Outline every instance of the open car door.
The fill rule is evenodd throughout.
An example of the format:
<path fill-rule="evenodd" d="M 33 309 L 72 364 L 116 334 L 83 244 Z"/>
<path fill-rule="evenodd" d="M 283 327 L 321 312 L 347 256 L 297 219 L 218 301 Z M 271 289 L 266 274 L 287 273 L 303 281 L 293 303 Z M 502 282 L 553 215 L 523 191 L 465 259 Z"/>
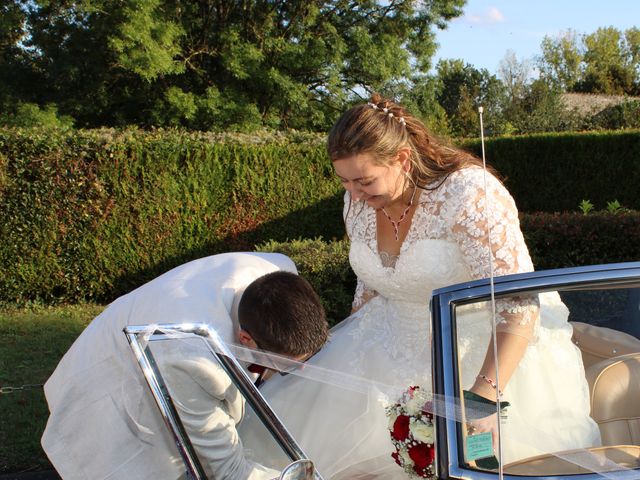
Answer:
<path fill-rule="evenodd" d="M 541 478 L 602 479 L 638 479 L 640 473 L 640 261 L 631 263 L 561 269 L 505 276 L 489 280 L 474 281 L 435 290 L 431 302 L 434 340 L 434 393 L 443 400 L 443 411 L 436 417 L 438 477 L 444 479 Z M 500 311 L 506 305 L 519 305 L 518 312 L 532 311 L 539 317 L 551 308 L 568 315 L 569 324 L 559 321 L 555 330 L 549 321 L 548 335 L 570 336 L 584 368 L 575 369 L 570 376 L 563 373 L 572 351 L 565 348 L 544 350 L 550 367 L 543 375 L 569 385 L 586 377 L 584 397 L 572 399 L 577 409 L 580 402 L 588 402 L 587 408 L 599 434 L 595 444 L 585 438 L 585 447 L 568 451 L 556 450 L 557 440 L 570 430 L 571 421 L 562 412 L 550 410 L 544 418 L 528 418 L 526 407 L 516 419 L 517 431 L 510 431 L 508 421 L 500 420 L 498 443 L 492 446 L 491 436 L 480 438 L 469 429 L 465 418 L 474 418 L 464 393 L 473 381 L 484 356 Z M 535 381 L 519 388 L 529 389 L 528 405 L 534 405 L 540 385 Z M 517 369 L 534 368 L 524 361 Z M 503 401 L 509 402 L 509 392 L 505 388 Z"/>
<path fill-rule="evenodd" d="M 320 479 L 313 465 L 270 408 L 246 372 L 212 328 L 205 324 L 165 324 L 167 325 L 130 326 L 125 328 L 125 333 L 161 415 L 184 463 L 186 479 L 230 480 L 237 478 L 299 480 Z M 249 411 L 261 420 L 263 431 L 260 435 L 272 443 L 269 458 L 254 458 L 251 451 L 245 450 L 235 428 Z M 212 427 L 204 434 L 210 423 L 223 424 L 225 428 Z"/>

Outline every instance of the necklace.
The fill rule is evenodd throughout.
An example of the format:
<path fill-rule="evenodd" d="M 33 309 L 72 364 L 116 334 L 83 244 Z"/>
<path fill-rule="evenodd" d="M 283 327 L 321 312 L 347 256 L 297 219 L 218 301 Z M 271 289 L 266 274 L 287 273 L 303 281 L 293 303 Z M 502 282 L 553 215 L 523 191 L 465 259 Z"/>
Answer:
<path fill-rule="evenodd" d="M 404 221 L 409 211 L 413 204 L 414 199 L 417 188 L 415 186 L 409 205 L 405 208 L 403 212 L 397 221 L 394 221 L 384 208 L 381 209 L 383 213 L 386 217 L 391 223 L 393 227 L 394 231 L 395 240 L 399 242 L 399 227 L 400 223 Z"/>

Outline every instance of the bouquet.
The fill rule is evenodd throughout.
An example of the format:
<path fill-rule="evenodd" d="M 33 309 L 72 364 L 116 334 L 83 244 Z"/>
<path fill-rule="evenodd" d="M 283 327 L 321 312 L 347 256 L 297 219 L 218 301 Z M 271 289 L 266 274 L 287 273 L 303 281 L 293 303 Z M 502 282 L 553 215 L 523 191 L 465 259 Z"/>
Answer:
<path fill-rule="evenodd" d="M 409 477 L 415 479 L 420 478 L 435 479 L 434 463 L 435 457 L 433 416 L 430 412 L 432 408 L 431 396 L 418 386 L 411 386 L 403 394 L 397 403 L 386 407 L 386 411 L 389 421 L 388 425 L 392 442 L 397 450 L 391 454 L 396 463 L 405 470 Z"/>

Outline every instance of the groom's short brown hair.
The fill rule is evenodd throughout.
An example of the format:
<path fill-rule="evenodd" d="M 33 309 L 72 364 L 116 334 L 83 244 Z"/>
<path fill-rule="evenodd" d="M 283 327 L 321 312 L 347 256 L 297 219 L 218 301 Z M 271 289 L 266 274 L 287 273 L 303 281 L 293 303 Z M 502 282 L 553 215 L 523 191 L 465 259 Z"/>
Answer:
<path fill-rule="evenodd" d="M 328 337 L 328 325 L 320 298 L 308 282 L 303 278 L 290 272 L 276 271 L 263 276 L 252 282 L 243 293 L 238 309 L 238 316 L 240 327 L 251 335 L 259 348 L 284 355 L 295 356 L 315 353 L 323 346 Z"/>

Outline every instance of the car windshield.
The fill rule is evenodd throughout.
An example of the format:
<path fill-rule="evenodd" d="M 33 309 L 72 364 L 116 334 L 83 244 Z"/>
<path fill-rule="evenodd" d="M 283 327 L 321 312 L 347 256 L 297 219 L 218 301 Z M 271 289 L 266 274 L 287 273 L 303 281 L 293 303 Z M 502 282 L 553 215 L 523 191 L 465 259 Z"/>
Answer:
<path fill-rule="evenodd" d="M 199 479 L 234 478 L 277 479 L 288 464 L 305 457 L 279 422 L 269 417 L 270 411 L 265 412 L 264 402 L 260 396 L 256 402 L 254 397 L 259 395 L 250 378 L 219 338 L 216 332 L 204 324 L 185 324 L 181 325 L 152 325 L 140 327 L 127 327 L 125 331 L 161 414 L 175 442 L 174 461 L 183 461 L 187 478 Z M 249 449 L 244 447 L 242 437 L 238 433 L 238 426 L 246 416 L 263 420 L 254 424 L 252 433 L 260 437 L 270 454 L 268 458 L 259 458 Z M 257 414 L 254 408 L 261 409 Z"/>
<path fill-rule="evenodd" d="M 232 423 L 244 461 L 273 473 L 278 471 L 297 457 L 284 449 L 274 432 L 279 427 L 265 424 L 264 413 L 253 407 L 254 400 L 238 387 L 238 372 L 229 372 L 220 362 L 229 357 L 245 366 L 266 365 L 273 374 L 260 386 L 259 394 L 281 421 L 304 457 L 312 459 L 321 478 L 357 478 L 361 475 L 372 475 L 376 478 L 406 478 L 406 472 L 397 465 L 393 455 L 396 450 L 392 436 L 394 420 L 401 415 L 404 408 L 410 409 L 411 415 L 421 422 L 421 434 L 416 433 L 416 442 L 421 439 L 420 448 L 431 459 L 425 467 L 431 467 L 435 453 L 434 440 L 435 429 L 430 417 L 430 385 L 412 385 L 411 397 L 407 396 L 408 386 L 404 383 L 381 383 L 337 369 L 332 369 L 314 364 L 323 357 L 321 351 L 305 364 L 278 355 L 255 351 L 235 344 L 223 344 L 212 349 L 202 338 L 178 332 L 184 327 L 154 326 L 144 337 L 142 355 L 155 364 L 155 374 L 166 387 L 161 388 L 182 424 L 205 475 L 209 478 L 243 478 L 239 476 L 212 476 L 216 468 L 211 461 L 212 454 L 207 445 L 214 443 L 213 436 L 221 434 L 219 428 L 202 435 L 203 418 L 214 418 L 212 406 L 223 390 L 226 404 L 239 412 L 227 426 Z M 250 372 L 247 378 L 256 379 Z"/>

